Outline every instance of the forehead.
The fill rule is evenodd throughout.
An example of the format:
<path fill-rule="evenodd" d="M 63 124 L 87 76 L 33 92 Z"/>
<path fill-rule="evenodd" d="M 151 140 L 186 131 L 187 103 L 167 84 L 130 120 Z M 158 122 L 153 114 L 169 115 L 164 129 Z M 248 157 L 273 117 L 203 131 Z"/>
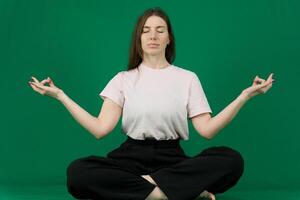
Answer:
<path fill-rule="evenodd" d="M 167 27 L 167 24 L 166 23 L 161 17 L 157 16 L 151 16 L 149 17 L 148 17 L 144 25 L 145 28 L 145 26 L 149 27 L 153 27 L 162 26 Z"/>

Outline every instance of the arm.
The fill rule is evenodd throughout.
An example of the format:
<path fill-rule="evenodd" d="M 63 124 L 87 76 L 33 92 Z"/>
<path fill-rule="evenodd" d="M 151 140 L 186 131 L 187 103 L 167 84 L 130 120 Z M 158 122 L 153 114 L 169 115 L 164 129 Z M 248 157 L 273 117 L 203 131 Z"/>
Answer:
<path fill-rule="evenodd" d="M 211 119 L 210 113 L 206 113 L 198 115 L 192 118 L 193 125 L 199 134 L 203 136 L 208 139 L 212 138 L 234 118 L 242 107 L 248 100 L 257 95 L 266 93 L 272 86 L 272 83 L 276 80 L 272 79 L 273 73 L 271 73 L 266 81 L 256 76 L 253 82 L 252 86 L 249 87 L 243 90 L 243 92 L 232 102 L 217 115 Z"/>
<path fill-rule="evenodd" d="M 226 107 L 217 115 L 215 117 L 211 118 L 210 113 L 206 113 L 193 117 L 192 120 L 193 125 L 199 134 L 208 139 L 211 139 L 234 118 L 242 107 L 247 101 L 247 99 L 244 94 L 241 94 L 232 102 Z"/>
<path fill-rule="evenodd" d="M 116 104 L 112 101 L 110 99 L 106 98 L 105 99 L 100 112 L 98 118 L 95 117 L 91 115 L 77 104 L 71 99 L 63 92 L 61 92 L 58 96 L 58 100 L 63 104 L 78 123 L 82 126 L 98 139 L 102 138 L 103 137 L 112 131 L 116 125 L 121 115 L 122 111 L 121 107 Z"/>
<path fill-rule="evenodd" d="M 98 118 L 92 116 L 86 111 L 77 104 L 70 98 L 59 88 L 58 88 L 50 78 L 45 79 L 40 82 L 34 76 L 30 77 L 34 80 L 34 82 L 28 81 L 32 89 L 44 96 L 46 95 L 54 98 L 60 101 L 67 109 L 78 123 L 81 125 L 91 133 L 98 139 L 103 137 L 108 134 L 112 130 L 113 130 L 117 123 L 122 113 L 122 107 L 115 103 L 111 99 L 105 98 Z M 44 85 L 48 82 L 49 86 Z"/>

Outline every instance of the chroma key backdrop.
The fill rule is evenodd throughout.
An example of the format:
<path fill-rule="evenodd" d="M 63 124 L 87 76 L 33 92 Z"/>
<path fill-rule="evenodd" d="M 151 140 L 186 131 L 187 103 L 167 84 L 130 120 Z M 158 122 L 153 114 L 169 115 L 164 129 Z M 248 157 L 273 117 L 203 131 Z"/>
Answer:
<path fill-rule="evenodd" d="M 121 132 L 121 119 L 110 134 L 98 140 L 78 123 L 74 119 L 62 103 L 48 96 L 43 96 L 33 90 L 28 84 L 32 75 L 40 81 L 48 77 L 75 102 L 92 115 L 98 117 L 103 101 L 98 94 L 116 73 L 127 69 L 128 57 L 132 31 L 139 15 L 146 9 L 157 6 L 165 10 L 170 18 L 175 36 L 176 48 L 176 58 L 173 64 L 195 72 L 200 79 L 212 112 L 212 117 L 216 116 L 227 106 L 246 88 L 250 86 L 256 75 L 264 79 L 273 72 L 275 81 L 272 87 L 267 93 L 256 96 L 248 101 L 229 124 L 225 127 L 212 140 L 207 140 L 199 135 L 188 120 L 190 139 L 180 142 L 186 154 L 192 156 L 197 154 L 207 147 L 218 146 L 228 146 L 238 150 L 243 156 L 245 163 L 244 173 L 237 185 L 224 193 L 215 195 L 218 200 L 252 200 L 256 199 L 277 200 L 300 200 L 300 130 L 299 113 L 300 36 L 300 1 L 294 0 L 213 0 L 209 1 L 133 0 L 104 1 L 98 0 L 0 0 L 0 86 L 1 90 L 0 177 L 0 200 L 30 200 L 73 199 L 66 189 L 66 169 L 73 160 L 92 155 L 104 156 L 123 142 L 127 136 Z"/>

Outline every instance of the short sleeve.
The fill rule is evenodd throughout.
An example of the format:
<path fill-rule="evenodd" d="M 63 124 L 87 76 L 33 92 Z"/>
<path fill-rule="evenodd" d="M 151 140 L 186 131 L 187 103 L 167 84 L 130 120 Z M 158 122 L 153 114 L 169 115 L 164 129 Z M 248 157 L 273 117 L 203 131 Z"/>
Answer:
<path fill-rule="evenodd" d="M 123 107 L 124 101 L 123 83 L 122 74 L 123 73 L 119 72 L 109 81 L 105 87 L 99 94 L 100 97 L 104 100 L 106 97 L 110 99 L 121 107 Z"/>
<path fill-rule="evenodd" d="M 210 107 L 203 89 L 201 83 L 199 79 L 195 73 L 193 73 L 191 81 L 189 87 L 189 91 L 187 109 L 188 117 L 191 118 L 197 115 L 208 112 L 212 113 L 212 111 Z"/>

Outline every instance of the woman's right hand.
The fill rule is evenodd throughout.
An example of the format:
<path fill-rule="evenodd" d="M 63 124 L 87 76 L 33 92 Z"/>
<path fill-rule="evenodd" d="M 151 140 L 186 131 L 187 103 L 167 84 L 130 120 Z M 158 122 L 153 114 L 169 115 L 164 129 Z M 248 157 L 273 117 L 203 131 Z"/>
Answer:
<path fill-rule="evenodd" d="M 48 78 L 43 80 L 40 82 L 34 77 L 32 76 L 31 78 L 35 81 L 31 82 L 33 81 L 29 81 L 29 83 L 33 90 L 34 90 L 44 96 L 45 95 L 51 96 L 52 97 L 56 99 L 58 99 L 60 94 L 63 94 L 63 90 L 62 90 L 54 85 L 53 81 L 48 77 Z M 46 83 L 50 84 L 48 85 L 50 86 L 45 86 Z"/>

